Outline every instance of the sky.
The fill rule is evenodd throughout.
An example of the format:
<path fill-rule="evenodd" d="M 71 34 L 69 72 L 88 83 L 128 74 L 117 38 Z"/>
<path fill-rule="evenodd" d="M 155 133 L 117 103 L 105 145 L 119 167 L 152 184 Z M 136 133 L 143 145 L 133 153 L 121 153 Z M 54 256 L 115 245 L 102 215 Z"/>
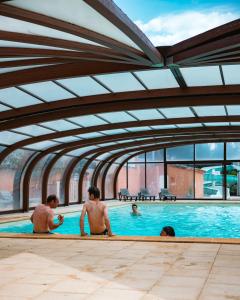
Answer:
<path fill-rule="evenodd" d="M 155 46 L 172 45 L 188 38 L 223 24 L 227 23 L 240 17 L 240 0 L 207 0 L 141 0 L 114 0 L 115 3 L 127 14 L 129 18 L 137 24 L 144 33 L 145 33 Z"/>

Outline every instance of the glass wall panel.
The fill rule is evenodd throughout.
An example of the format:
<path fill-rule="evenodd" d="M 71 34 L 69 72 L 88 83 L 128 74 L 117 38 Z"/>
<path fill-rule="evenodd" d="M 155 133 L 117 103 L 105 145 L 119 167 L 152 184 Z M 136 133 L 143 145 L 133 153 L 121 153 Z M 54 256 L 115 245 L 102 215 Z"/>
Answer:
<path fill-rule="evenodd" d="M 192 161 L 194 158 L 194 146 L 192 145 L 187 145 L 185 146 L 180 146 L 166 149 L 166 159 L 169 161 Z"/>
<path fill-rule="evenodd" d="M 78 186 L 80 173 L 83 167 L 87 161 L 87 160 L 84 159 L 80 161 L 74 169 L 72 174 L 71 176 L 69 190 L 69 202 L 72 203 L 77 202 L 78 200 Z"/>
<path fill-rule="evenodd" d="M 137 164 L 132 163 L 128 163 L 128 189 L 130 194 L 133 195 L 138 195 L 138 192 L 139 194 L 141 188 L 145 188 L 145 163 L 135 163 Z"/>
<path fill-rule="evenodd" d="M 221 164 L 196 164 L 195 167 L 195 198 L 209 198 L 222 199 L 224 195 L 223 182 L 223 165 Z"/>
<path fill-rule="evenodd" d="M 20 194 L 21 176 L 26 163 L 30 157 L 33 153 L 33 152 L 25 150 L 20 149 L 13 152 L 5 158 L 0 166 L 0 211 L 14 210 L 22 208 L 22 204 Z"/>
<path fill-rule="evenodd" d="M 196 160 L 223 160 L 224 156 L 224 144 L 222 143 L 208 143 L 206 144 L 196 144 Z"/>
<path fill-rule="evenodd" d="M 164 159 L 164 153 L 163 149 L 160 150 L 148 152 L 146 154 L 146 161 L 148 162 L 163 161 Z"/>
<path fill-rule="evenodd" d="M 99 163 L 100 162 L 96 160 L 96 161 L 91 162 L 90 166 L 89 166 L 84 175 L 82 189 L 82 200 L 83 202 L 87 201 L 89 197 L 88 196 L 88 189 L 91 185 L 91 180 L 95 169 Z"/>
<path fill-rule="evenodd" d="M 176 196 L 178 197 L 176 198 L 185 198 L 190 199 L 194 198 L 194 169 L 193 165 L 189 164 L 168 164 L 167 167 L 167 178 L 168 182 L 167 184 L 169 192 Z"/>
<path fill-rule="evenodd" d="M 113 199 L 114 197 L 113 191 L 113 187 L 114 175 L 116 170 L 119 166 L 119 164 L 114 164 L 116 163 L 112 164 L 108 171 L 105 182 L 105 198 L 108 199 Z"/>
<path fill-rule="evenodd" d="M 144 162 L 145 160 L 145 153 L 138 155 L 133 157 L 128 161 L 130 162 Z"/>
<path fill-rule="evenodd" d="M 232 163 L 227 165 L 226 168 L 226 183 L 227 187 L 226 192 L 226 198 L 228 199 L 235 200 L 239 200 L 240 198 L 240 162 L 232 162 Z"/>
<path fill-rule="evenodd" d="M 56 162 L 51 171 L 49 176 L 48 185 L 48 194 L 56 194 L 59 198 L 60 205 L 64 203 L 64 189 L 63 182 L 64 174 L 66 170 L 68 165 L 72 159 L 72 157 L 67 156 L 63 156 Z"/>
<path fill-rule="evenodd" d="M 153 195 L 158 196 L 160 191 L 161 191 L 161 188 L 164 188 L 164 164 L 162 163 L 147 163 L 146 166 L 146 185 L 150 194 Z"/>
<path fill-rule="evenodd" d="M 29 208 L 34 207 L 41 203 L 42 201 L 42 181 L 43 173 L 50 160 L 55 156 L 50 154 L 43 158 L 38 162 L 33 170 L 30 180 L 29 189 Z"/>
<path fill-rule="evenodd" d="M 121 169 L 118 175 L 117 182 L 117 186 L 116 190 L 118 194 L 119 193 L 121 189 L 127 188 L 127 164 L 125 164 Z"/>
<path fill-rule="evenodd" d="M 227 160 L 240 160 L 240 142 L 228 142 L 226 147 L 227 149 L 226 148 L 227 153 L 226 154 Z"/>

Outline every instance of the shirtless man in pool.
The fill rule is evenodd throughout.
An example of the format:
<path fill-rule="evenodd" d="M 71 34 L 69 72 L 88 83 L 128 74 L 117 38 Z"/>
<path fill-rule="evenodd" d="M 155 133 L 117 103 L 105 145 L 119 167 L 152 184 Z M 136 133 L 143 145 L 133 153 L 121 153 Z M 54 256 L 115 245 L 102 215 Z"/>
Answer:
<path fill-rule="evenodd" d="M 62 225 L 64 221 L 64 217 L 61 215 L 58 216 L 59 223 L 55 224 L 54 221 L 54 213 L 52 209 L 56 208 L 59 204 L 59 200 L 56 195 L 49 195 L 47 198 L 46 204 L 41 204 L 36 207 L 31 217 L 31 221 L 34 225 L 33 233 L 39 233 L 45 234 L 43 233 L 50 234 L 52 229 L 53 230 L 57 228 Z"/>
<path fill-rule="evenodd" d="M 87 212 L 90 229 L 91 235 L 107 235 L 110 237 L 113 235 L 111 229 L 110 223 L 107 210 L 107 206 L 102 202 L 100 200 L 100 192 L 98 188 L 96 187 L 90 187 L 88 191 L 89 195 L 89 201 L 86 202 L 83 206 L 83 207 L 80 219 L 80 224 L 81 236 L 86 236 L 87 234 L 84 230 L 84 217 Z"/>

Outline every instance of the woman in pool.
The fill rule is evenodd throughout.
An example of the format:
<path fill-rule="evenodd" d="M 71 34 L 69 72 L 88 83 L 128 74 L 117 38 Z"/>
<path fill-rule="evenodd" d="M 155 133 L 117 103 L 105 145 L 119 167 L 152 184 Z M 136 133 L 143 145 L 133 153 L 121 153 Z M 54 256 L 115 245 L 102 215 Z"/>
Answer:
<path fill-rule="evenodd" d="M 175 237 L 175 232 L 173 227 L 169 226 L 165 226 L 164 228 L 163 226 L 162 232 L 161 230 L 160 236 L 166 236 Z"/>

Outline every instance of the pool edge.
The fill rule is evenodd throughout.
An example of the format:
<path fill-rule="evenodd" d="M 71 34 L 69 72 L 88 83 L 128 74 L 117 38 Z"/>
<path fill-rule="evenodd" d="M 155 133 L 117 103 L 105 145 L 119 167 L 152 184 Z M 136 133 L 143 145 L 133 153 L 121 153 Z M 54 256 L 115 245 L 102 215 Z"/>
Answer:
<path fill-rule="evenodd" d="M 174 243 L 191 243 L 214 244 L 231 244 L 240 245 L 240 238 L 235 238 L 237 239 L 231 238 L 192 238 L 168 237 L 144 236 L 116 236 L 112 237 L 100 236 L 82 237 L 77 235 L 55 234 L 51 235 L 43 234 L 33 235 L 35 234 L 27 234 L 1 233 L 0 238 L 8 238 L 31 239 L 38 239 L 61 240 L 80 240 L 85 241 L 83 240 L 104 241 L 122 241 L 145 242 L 162 242 L 167 243 L 165 242 Z"/>

